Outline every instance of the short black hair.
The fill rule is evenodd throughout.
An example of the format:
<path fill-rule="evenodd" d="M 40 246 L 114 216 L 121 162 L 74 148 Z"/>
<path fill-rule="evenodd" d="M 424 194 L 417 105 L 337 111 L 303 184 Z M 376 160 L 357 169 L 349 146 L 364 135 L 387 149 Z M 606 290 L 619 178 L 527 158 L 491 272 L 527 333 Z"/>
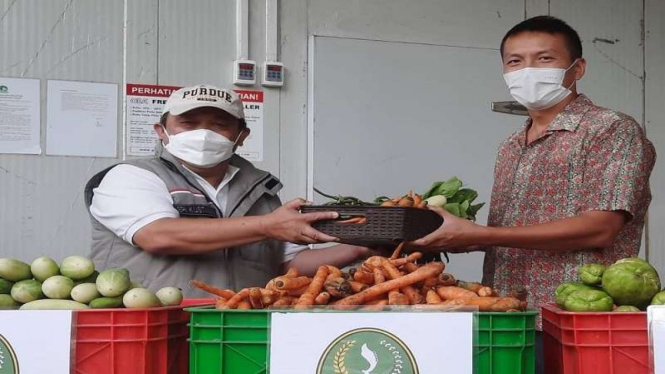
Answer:
<path fill-rule="evenodd" d="M 169 112 L 165 112 L 167 113 L 162 114 L 159 121 L 160 125 L 162 125 L 164 128 L 166 125 L 167 119 Z M 247 126 L 245 119 L 238 119 L 239 121 L 239 126 L 241 130 L 245 129 Z"/>
<path fill-rule="evenodd" d="M 577 32 L 564 21 L 555 17 L 549 16 L 537 16 L 524 20 L 509 30 L 503 38 L 501 44 L 500 49 L 501 57 L 503 58 L 504 45 L 507 39 L 518 34 L 525 32 L 543 32 L 551 34 L 559 34 L 564 36 L 567 48 L 573 61 L 582 57 L 582 45 L 581 40 Z"/>

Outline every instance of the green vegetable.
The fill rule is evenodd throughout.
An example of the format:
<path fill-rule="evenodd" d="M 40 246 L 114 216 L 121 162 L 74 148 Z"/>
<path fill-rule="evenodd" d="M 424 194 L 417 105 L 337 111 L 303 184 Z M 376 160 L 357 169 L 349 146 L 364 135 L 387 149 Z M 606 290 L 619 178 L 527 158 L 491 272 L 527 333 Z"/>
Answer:
<path fill-rule="evenodd" d="M 578 290 L 570 293 L 564 302 L 564 309 L 568 311 L 578 312 L 589 311 L 600 312 L 607 311 L 611 311 L 613 306 L 613 299 L 606 293 L 599 290 Z"/>
<path fill-rule="evenodd" d="M 130 276 L 128 270 L 121 268 L 113 268 L 102 271 L 97 278 L 96 283 L 97 288 L 101 295 L 108 297 L 115 297 L 123 295 L 130 287 Z"/>
<path fill-rule="evenodd" d="M 41 282 L 34 280 L 30 279 L 28 280 L 23 280 L 15 283 L 11 290 L 11 294 L 12 298 L 18 302 L 23 303 L 27 303 L 44 297 L 41 287 Z"/>
<path fill-rule="evenodd" d="M 654 295 L 654 296 L 651 301 L 651 305 L 665 305 L 665 290 L 664 290 Z"/>
<path fill-rule="evenodd" d="M 83 279 L 79 280 L 75 280 L 75 285 L 77 285 L 85 283 L 95 283 L 99 273 L 96 269 L 91 275 Z"/>
<path fill-rule="evenodd" d="M 24 262 L 18 260 L 7 258 L 0 258 L 0 278 L 10 281 L 15 282 L 32 278 L 32 274 L 30 270 L 30 265 Z"/>
<path fill-rule="evenodd" d="M 633 305 L 641 308 L 647 306 L 651 301 L 655 294 L 659 292 L 660 288 L 660 280 L 657 271 L 647 262 L 643 260 L 635 258 L 630 258 L 617 261 L 606 269 L 602 277 L 602 287 L 615 301 L 619 305 Z"/>
<path fill-rule="evenodd" d="M 135 288 L 128 291 L 124 294 L 123 299 L 123 305 L 128 308 L 145 308 L 158 307 L 162 305 L 159 298 L 156 295 L 156 294 L 149 290 L 144 288 Z"/>
<path fill-rule="evenodd" d="M 588 264 L 578 267 L 578 273 L 583 283 L 590 285 L 595 285 L 600 284 L 602 280 L 602 276 L 606 268 L 605 266 L 598 264 Z"/>
<path fill-rule="evenodd" d="M 130 282 L 130 286 L 129 288 L 130 290 L 136 288 L 145 288 L 139 282 L 131 281 Z"/>
<path fill-rule="evenodd" d="M 4 279 L 0 278 L 0 295 L 5 294 L 10 294 L 11 289 L 14 284 L 14 282 L 11 282 Z"/>
<path fill-rule="evenodd" d="M 462 203 L 466 201 L 470 203 L 474 201 L 478 196 L 478 195 L 477 191 L 471 189 L 465 188 L 461 189 L 459 189 L 449 200 L 450 203 Z"/>
<path fill-rule="evenodd" d="M 428 206 L 434 206 L 442 208 L 446 205 L 447 201 L 446 197 L 442 195 L 436 195 L 423 200 L 426 201 Z"/>
<path fill-rule="evenodd" d="M 453 177 L 448 180 L 441 182 L 435 182 L 429 190 L 423 195 L 423 200 L 433 196 L 438 195 L 442 195 L 448 198 L 452 198 L 458 191 L 462 186 L 462 182 L 456 177 Z"/>
<path fill-rule="evenodd" d="M 51 277 L 60 274 L 60 270 L 58 264 L 52 259 L 48 257 L 44 256 L 36 259 L 30 264 L 30 269 L 35 279 L 42 282 Z"/>
<path fill-rule="evenodd" d="M 13 309 L 17 308 L 20 304 L 15 301 L 10 295 L 6 294 L 0 294 L 0 310 L 3 309 Z"/>
<path fill-rule="evenodd" d="M 74 286 L 74 282 L 69 278 L 61 275 L 57 275 L 49 278 L 45 280 L 42 284 L 42 291 L 47 298 L 54 299 L 68 299 Z"/>
<path fill-rule="evenodd" d="M 61 274 L 73 280 L 81 280 L 86 278 L 93 274 L 95 270 L 93 262 L 89 259 L 85 257 L 81 256 L 72 256 L 65 258 L 62 262 L 60 269 Z"/>
<path fill-rule="evenodd" d="M 45 299 L 41 300 L 38 300 L 26 303 L 19 308 L 22 310 L 69 310 L 90 309 L 87 305 L 70 300 L 60 300 Z"/>
<path fill-rule="evenodd" d="M 95 299 L 101 297 L 94 283 L 84 283 L 75 286 L 71 291 L 71 298 L 76 301 L 84 304 L 88 304 Z"/>
<path fill-rule="evenodd" d="M 555 291 L 555 300 L 558 305 L 563 308 L 565 300 L 569 295 L 571 293 L 578 290 L 595 290 L 596 288 L 586 285 L 582 283 L 572 282 L 565 282 L 559 285 Z"/>
<path fill-rule="evenodd" d="M 177 306 L 181 304 L 183 299 L 183 294 L 181 289 L 174 287 L 165 287 L 157 291 L 156 295 L 160 301 L 162 305 L 167 306 Z"/>
<path fill-rule="evenodd" d="M 122 297 L 102 297 L 92 300 L 89 304 L 89 306 L 94 309 L 118 308 L 123 306 Z"/>
<path fill-rule="evenodd" d="M 456 216 L 461 217 L 462 213 L 461 212 L 460 204 L 458 203 L 447 203 L 446 205 L 445 203 L 444 209 Z"/>
<path fill-rule="evenodd" d="M 614 308 L 614 312 L 640 312 L 640 309 L 634 306 L 626 305 L 622 306 L 620 306 L 615 309 Z"/>

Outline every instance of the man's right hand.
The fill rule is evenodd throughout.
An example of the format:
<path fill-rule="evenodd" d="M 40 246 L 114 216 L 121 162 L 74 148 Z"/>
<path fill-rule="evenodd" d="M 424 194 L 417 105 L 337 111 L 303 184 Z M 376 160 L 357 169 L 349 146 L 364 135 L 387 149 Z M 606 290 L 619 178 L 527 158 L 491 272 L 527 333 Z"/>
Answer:
<path fill-rule="evenodd" d="M 338 217 L 338 213 L 334 212 L 300 213 L 299 208 L 307 203 L 304 199 L 295 199 L 285 204 L 271 213 L 263 216 L 262 227 L 265 235 L 272 239 L 299 244 L 311 244 L 333 242 L 339 241 L 337 238 L 327 235 L 312 228 L 311 223 L 322 220 L 331 220 Z"/>

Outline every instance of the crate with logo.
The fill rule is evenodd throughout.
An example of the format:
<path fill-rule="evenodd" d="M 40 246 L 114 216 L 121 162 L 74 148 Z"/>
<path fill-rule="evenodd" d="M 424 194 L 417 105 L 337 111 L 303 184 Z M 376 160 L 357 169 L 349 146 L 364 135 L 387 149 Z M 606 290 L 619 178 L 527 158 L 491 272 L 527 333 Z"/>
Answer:
<path fill-rule="evenodd" d="M 650 367 L 647 317 L 646 312 L 567 312 L 553 305 L 547 305 L 542 308 L 544 361 L 549 374 L 576 374 L 595 373 L 618 374 L 647 374 L 651 372 Z"/>
<path fill-rule="evenodd" d="M 262 310 L 218 310 L 211 308 L 188 308 L 190 315 L 190 374 L 269 374 L 270 336 L 272 311 Z M 473 370 L 474 374 L 532 374 L 535 367 L 535 318 L 538 312 L 528 311 L 517 313 L 478 313 L 478 334 L 474 351 Z M 332 344 L 327 349 L 334 349 L 336 354 L 345 352 L 341 340 L 338 345 Z M 323 355 L 328 359 L 335 360 L 335 355 Z M 368 328 L 363 334 L 374 334 Z M 391 341 L 392 346 L 401 345 Z"/>

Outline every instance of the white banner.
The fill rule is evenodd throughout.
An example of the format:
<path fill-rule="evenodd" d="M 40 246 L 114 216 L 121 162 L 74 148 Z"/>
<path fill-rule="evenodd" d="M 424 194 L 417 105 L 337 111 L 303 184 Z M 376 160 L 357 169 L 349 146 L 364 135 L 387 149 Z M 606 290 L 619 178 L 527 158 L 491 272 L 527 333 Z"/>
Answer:
<path fill-rule="evenodd" d="M 416 313 L 406 312 L 402 313 L 273 313 L 271 324 L 270 374 L 385 374 L 441 374 L 441 368 L 445 366 L 445 373 L 471 374 L 473 370 L 473 313 Z"/>
<path fill-rule="evenodd" d="M 23 310 L 19 311 L 0 311 L 0 374 L 70 374 L 70 364 L 72 329 L 72 311 L 63 310 L 49 311 L 38 311 Z"/>
<path fill-rule="evenodd" d="M 647 310 L 649 336 L 652 350 L 652 355 L 654 367 L 654 374 L 665 374 L 665 305 L 659 305 L 655 306 L 649 306 Z"/>

